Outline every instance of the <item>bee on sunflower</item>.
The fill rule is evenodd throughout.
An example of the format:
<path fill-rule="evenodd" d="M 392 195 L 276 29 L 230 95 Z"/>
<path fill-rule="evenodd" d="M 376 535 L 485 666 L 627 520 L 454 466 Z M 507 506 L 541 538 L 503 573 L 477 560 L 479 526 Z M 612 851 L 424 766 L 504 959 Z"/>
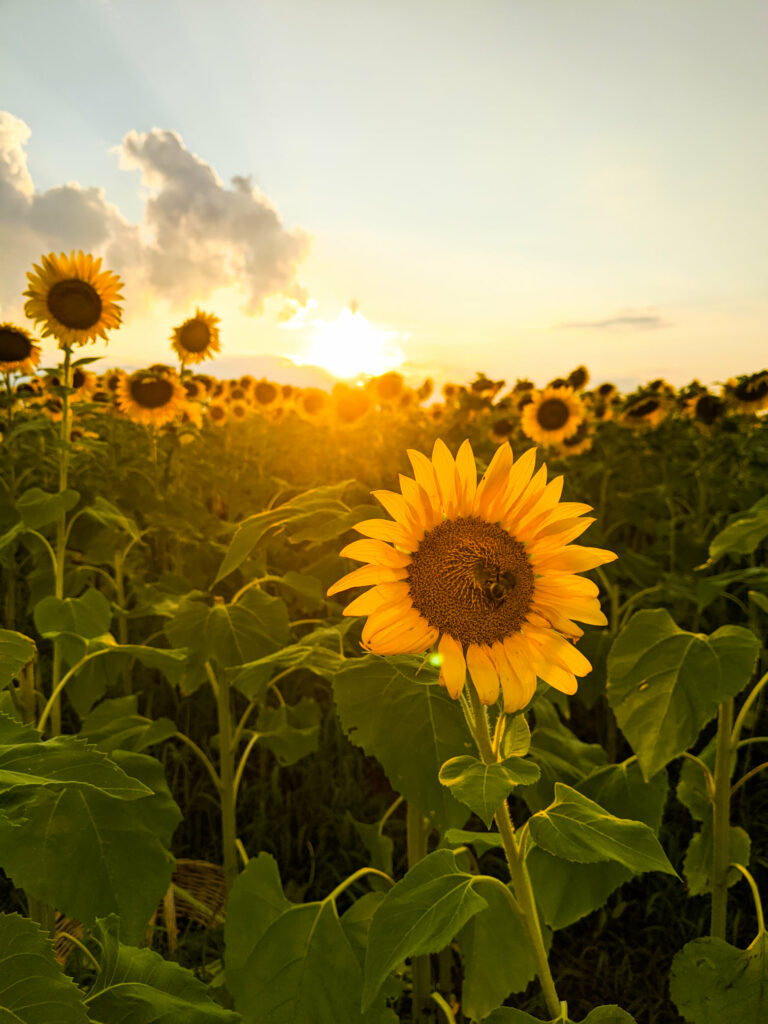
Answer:
<path fill-rule="evenodd" d="M 120 326 L 122 315 L 120 306 L 122 282 L 118 276 L 109 271 L 101 271 L 101 260 L 80 251 L 75 255 L 74 250 L 68 258 L 63 252 L 58 256 L 54 253 L 41 257 L 41 265 L 33 264 L 34 272 L 27 272 L 29 286 L 23 294 L 29 298 L 24 307 L 26 315 L 41 326 L 42 337 L 55 336 L 61 349 L 67 349 L 76 344 L 83 345 L 100 337 L 107 340 L 107 332 Z"/>
<path fill-rule="evenodd" d="M 130 375 L 123 375 L 117 387 L 117 403 L 120 411 L 133 421 L 149 426 L 159 427 L 176 419 L 186 406 L 186 393 L 179 379 L 174 375 L 153 373 L 148 370 L 139 370 Z"/>
<path fill-rule="evenodd" d="M 173 329 L 171 337 L 171 346 L 178 356 L 182 364 L 194 364 L 213 357 L 216 352 L 220 351 L 220 336 L 218 326 L 220 318 L 196 308 L 195 315 Z"/>
<path fill-rule="evenodd" d="M 531 401 L 521 407 L 521 428 L 524 434 L 531 439 L 540 443 L 553 446 L 558 444 L 575 433 L 586 415 L 584 403 L 574 392 L 572 388 L 567 386 L 549 386 L 540 392 L 533 394 Z"/>
<path fill-rule="evenodd" d="M 431 460 L 418 451 L 408 450 L 414 477 L 400 476 L 401 493 L 384 490 L 372 492 L 393 518 L 366 520 L 355 527 L 365 537 L 345 547 L 340 554 L 365 564 L 333 584 L 328 596 L 359 586 L 371 587 L 345 607 L 344 615 L 366 615 L 361 641 L 366 649 L 380 655 L 425 652 L 437 644 L 440 663 L 440 682 L 456 700 L 464 689 L 468 671 L 481 702 L 490 706 L 501 696 L 506 714 L 523 709 L 532 698 L 538 677 L 567 695 L 577 692 L 577 678 L 592 670 L 589 662 L 570 642 L 583 634 L 576 621 L 606 626 L 595 583 L 576 574 L 616 559 L 615 553 L 603 549 L 570 545 L 595 519 L 582 517 L 591 507 L 576 502 L 560 502 L 563 477 L 548 482 L 546 465 L 534 473 L 537 449 L 531 448 L 515 461 L 510 444 L 500 445 L 479 484 L 470 441 L 463 442 L 455 459 L 443 441 L 436 440 Z"/>
<path fill-rule="evenodd" d="M 34 372 L 40 361 L 41 350 L 26 330 L 6 321 L 0 325 L 0 373 L 16 373 L 30 375 Z"/>

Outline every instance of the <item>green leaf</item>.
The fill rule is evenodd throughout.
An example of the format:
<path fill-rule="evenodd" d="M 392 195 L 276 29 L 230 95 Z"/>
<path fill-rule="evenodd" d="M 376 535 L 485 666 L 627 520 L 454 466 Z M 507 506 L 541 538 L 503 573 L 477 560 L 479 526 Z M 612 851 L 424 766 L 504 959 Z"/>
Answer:
<path fill-rule="evenodd" d="M 768 942 L 765 931 L 761 931 L 751 945 L 744 951 L 716 938 L 708 937 L 696 939 L 688 943 L 678 952 L 673 960 L 670 977 L 670 992 L 678 1011 L 692 1024 L 753 1024 L 768 1019 Z"/>
<path fill-rule="evenodd" d="M 114 916 L 97 922 L 93 933 L 102 951 L 101 968 L 88 995 L 89 1013 L 102 1024 L 237 1024 L 241 1019 L 240 1015 L 222 1007 L 212 1000 L 208 987 L 196 978 L 192 972 L 164 959 L 152 950 L 134 948 L 119 942 L 119 922 Z"/>
<path fill-rule="evenodd" d="M 748 598 L 764 612 L 768 613 L 768 596 L 757 591 L 751 590 L 748 593 Z"/>
<path fill-rule="evenodd" d="M 302 667 L 328 680 L 332 680 L 335 675 L 343 666 L 346 660 L 340 652 L 338 630 L 323 630 L 325 643 L 310 641 L 311 634 L 294 644 L 289 644 L 272 653 L 248 663 L 232 672 L 231 683 L 250 700 L 262 700 L 272 676 L 271 668 Z"/>
<path fill-rule="evenodd" d="M 370 928 L 366 959 L 363 1008 L 371 1005 L 388 975 L 408 957 L 437 952 L 448 945 L 470 918 L 489 904 L 474 888 L 477 877 L 459 870 L 454 854 L 447 850 L 437 850 L 415 864 L 408 872 L 387 894 L 374 915 Z"/>
<path fill-rule="evenodd" d="M 684 859 L 683 870 L 690 896 L 701 895 L 712 891 L 711 880 L 713 856 L 713 824 L 711 815 L 700 830 L 692 837 Z M 743 828 L 736 826 L 729 826 L 729 863 L 748 866 L 751 852 L 751 841 L 749 835 Z M 736 868 L 729 868 L 727 882 L 730 887 L 743 877 Z"/>
<path fill-rule="evenodd" d="M 170 883 L 173 858 L 143 820 L 143 801 L 154 801 L 154 795 L 132 801 L 116 800 L 93 788 L 69 786 L 58 791 L 43 786 L 36 789 L 21 804 L 10 802 L 7 795 L 0 806 L 5 813 L 0 820 L 0 867 L 28 894 L 87 924 L 92 924 L 97 916 L 119 913 L 125 934 L 135 943 L 141 940 L 148 921 Z"/>
<path fill-rule="evenodd" d="M 101 496 L 97 496 L 91 505 L 83 510 L 84 514 L 98 522 L 102 525 L 125 533 L 133 540 L 139 542 L 141 535 L 139 529 L 134 519 L 124 513 L 105 498 Z"/>
<path fill-rule="evenodd" d="M 293 529 L 310 526 L 309 536 L 298 536 L 293 539 L 319 541 L 327 538 L 321 536 L 321 523 L 342 520 L 338 524 L 338 531 L 330 536 L 334 536 L 349 529 L 347 518 L 350 509 L 340 500 L 352 481 L 343 481 L 338 484 L 319 487 L 305 492 L 274 508 L 269 509 L 248 518 L 239 525 L 214 581 L 214 585 L 238 568 L 250 555 L 265 535 L 271 531 L 283 532 L 291 525 Z"/>
<path fill-rule="evenodd" d="M 163 846 L 170 849 L 172 836 L 184 816 L 172 796 L 165 774 L 163 764 L 155 757 L 137 752 L 117 749 L 111 752 L 111 756 L 123 771 L 143 784 L 150 791 L 150 795 L 131 805 L 142 822 L 152 834 L 158 837 Z"/>
<path fill-rule="evenodd" d="M 12 630 L 0 629 L 0 689 L 8 686 L 34 656 L 36 651 L 36 645 L 32 639 L 21 633 Z"/>
<path fill-rule="evenodd" d="M 768 496 L 764 496 L 747 510 L 738 514 L 714 537 L 709 546 L 709 564 L 715 563 L 726 554 L 751 554 L 768 535 Z"/>
<path fill-rule="evenodd" d="M 259 734 L 259 742 L 273 752 L 281 765 L 287 766 L 293 764 L 308 754 L 317 750 L 319 733 L 320 715 L 319 705 L 311 698 L 305 697 L 293 706 L 263 707 L 258 716 L 256 730 Z"/>
<path fill-rule="evenodd" d="M 100 591 L 92 588 L 87 590 L 79 598 L 66 598 L 62 599 L 51 596 L 45 597 L 35 605 L 33 616 L 36 628 L 41 635 L 51 638 L 64 634 L 65 638 L 63 649 L 66 661 L 71 664 L 80 659 L 85 651 L 85 640 L 102 636 L 109 633 L 112 615 L 110 604 Z"/>
<path fill-rule="evenodd" d="M 384 872 L 392 877 L 394 873 L 393 868 L 393 856 L 394 844 L 392 839 L 380 830 L 380 823 L 367 824 L 356 820 L 348 810 L 345 817 L 352 825 L 363 843 L 370 857 L 370 866 Z M 370 884 L 374 887 L 388 888 L 386 881 L 370 875 Z"/>
<path fill-rule="evenodd" d="M 483 1019 L 512 993 L 521 992 L 536 975 L 536 963 L 528 936 L 522 921 L 513 911 L 503 891 L 503 883 L 497 883 L 481 877 L 475 882 L 474 891 L 486 901 L 487 906 L 470 919 L 458 933 L 456 939 L 462 955 L 464 978 L 461 1000 L 464 1014 L 473 1019 Z M 545 945 L 549 945 L 550 933 L 544 928 Z"/>
<path fill-rule="evenodd" d="M 84 718 L 79 735 L 88 740 L 102 751 L 109 753 L 117 749 L 142 751 L 173 736 L 177 730 L 175 723 L 167 718 L 160 718 L 154 721 L 137 713 L 138 695 L 132 695 L 103 701 Z"/>
<path fill-rule="evenodd" d="M 524 714 L 520 713 L 513 716 L 507 722 L 501 745 L 501 754 L 503 760 L 512 757 L 525 757 L 529 752 L 532 740 L 530 728 Z"/>
<path fill-rule="evenodd" d="M 655 870 L 677 875 L 651 828 L 641 822 L 616 817 L 574 789 L 561 783 L 555 783 L 555 803 L 531 817 L 528 823 L 531 835 L 537 845 L 554 856 L 580 863 L 593 863 L 603 861 L 615 861 L 635 872 Z"/>
<path fill-rule="evenodd" d="M 16 501 L 16 507 L 24 526 L 30 529 L 37 529 L 55 522 L 73 508 L 79 500 L 80 494 L 76 490 L 68 489 L 61 492 L 47 493 L 36 486 L 25 491 Z"/>
<path fill-rule="evenodd" d="M 496 832 L 478 832 L 455 828 L 449 828 L 443 835 L 443 842 L 451 846 L 473 845 L 480 857 L 487 850 L 503 847 L 503 842 L 500 835 Z"/>
<path fill-rule="evenodd" d="M 463 755 L 449 759 L 441 767 L 439 773 L 440 782 L 451 790 L 454 796 L 480 817 L 489 829 L 495 813 L 517 785 L 534 783 L 540 778 L 540 770 L 534 762 L 525 760 L 521 757 L 511 757 L 500 763 L 486 764 L 471 755 Z"/>
<path fill-rule="evenodd" d="M 527 863 L 542 918 L 554 929 L 564 928 L 604 905 L 609 895 L 622 884 L 633 877 L 633 872 L 621 864 L 613 862 L 576 863 L 553 856 L 534 845 L 527 856 Z M 636 759 L 624 763 L 604 766 L 577 784 L 577 790 L 620 818 L 631 818 L 643 822 L 657 834 L 660 825 L 668 791 L 668 779 L 663 771 L 646 783 Z"/>
<path fill-rule="evenodd" d="M 368 943 L 368 937 L 372 918 L 385 896 L 384 891 L 368 892 L 354 902 L 341 917 L 341 924 L 357 958 L 362 972 L 364 967 L 365 955 Z"/>
<path fill-rule="evenodd" d="M 37 924 L 16 914 L 1 914 L 0 919 L 0 1020 L 5 1024 L 89 1024 L 82 994 L 70 977 L 65 976 L 60 965 L 56 961 L 49 935 L 41 931 Z"/>
<path fill-rule="evenodd" d="M 593 1008 L 580 1024 L 637 1024 L 636 1020 L 627 1012 L 616 1005 L 606 1005 Z M 543 1024 L 543 1022 L 524 1011 L 512 1008 L 502 1007 L 491 1014 L 483 1024 Z M 557 1024 L 576 1024 L 570 1018 L 558 1020 Z"/>
<path fill-rule="evenodd" d="M 680 630 L 665 609 L 638 611 L 615 640 L 608 658 L 608 698 L 620 726 L 637 756 L 646 778 L 650 777 L 693 744 L 703 725 L 713 717 L 719 704 L 740 692 L 750 679 L 759 650 L 759 642 L 751 631 L 737 626 L 723 626 L 709 637 Z"/>
<path fill-rule="evenodd" d="M 440 766 L 451 757 L 469 753 L 475 750 L 460 708 L 437 683 L 435 670 L 425 665 L 423 659 L 407 656 L 383 658 L 370 655 L 350 660 L 334 679 L 334 696 L 342 726 L 352 742 L 362 747 L 366 754 L 376 757 L 382 765 L 394 789 L 415 805 L 440 829 L 463 826 L 468 816 L 466 810 L 438 780 Z"/>

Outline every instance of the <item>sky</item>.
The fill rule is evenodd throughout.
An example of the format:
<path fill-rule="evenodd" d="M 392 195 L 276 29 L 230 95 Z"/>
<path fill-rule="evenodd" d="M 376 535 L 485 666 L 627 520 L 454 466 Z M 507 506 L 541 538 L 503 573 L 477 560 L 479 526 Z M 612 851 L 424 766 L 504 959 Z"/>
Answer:
<path fill-rule="evenodd" d="M 346 0 L 0 0 L 0 320 L 22 322 L 25 273 L 42 253 L 82 249 L 100 256 L 125 282 L 124 326 L 91 352 L 126 368 L 167 359 L 170 331 L 199 308 L 220 316 L 222 355 L 207 367 L 222 376 L 253 372 L 300 383 L 333 379 L 306 368 L 316 362 L 337 374 L 400 368 L 414 384 L 426 376 L 469 382 L 479 370 L 495 378 L 529 377 L 541 385 L 585 362 L 595 379 L 629 386 L 660 376 L 680 385 L 695 377 L 709 384 L 768 364 L 768 6 L 761 0 Z"/>

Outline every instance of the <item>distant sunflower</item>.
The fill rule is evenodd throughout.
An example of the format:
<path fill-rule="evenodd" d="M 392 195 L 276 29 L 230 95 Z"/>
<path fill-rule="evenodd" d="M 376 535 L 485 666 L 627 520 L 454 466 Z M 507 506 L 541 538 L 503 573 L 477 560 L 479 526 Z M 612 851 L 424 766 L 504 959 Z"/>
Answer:
<path fill-rule="evenodd" d="M 508 418 L 500 418 L 493 421 L 489 430 L 489 436 L 491 441 L 498 445 L 507 441 L 515 429 L 515 425 L 514 421 Z"/>
<path fill-rule="evenodd" d="M 439 424 L 443 422 L 446 416 L 446 409 L 444 404 L 440 403 L 432 403 L 427 410 L 427 418 L 434 424 Z"/>
<path fill-rule="evenodd" d="M 581 399 L 573 393 L 573 389 L 567 386 L 554 387 L 550 386 L 537 394 L 522 409 L 521 428 L 527 437 L 544 444 L 555 445 L 574 434 L 585 417 L 585 407 Z"/>
<path fill-rule="evenodd" d="M 139 370 L 129 376 L 124 375 L 118 385 L 117 400 L 120 410 L 132 420 L 146 425 L 161 426 L 174 420 L 185 406 L 186 394 L 178 378 L 169 376 L 152 374 L 145 370 Z"/>
<path fill-rule="evenodd" d="M 123 283 L 118 276 L 108 271 L 100 271 L 101 260 L 74 250 L 71 255 L 51 253 L 41 258 L 42 266 L 34 265 L 35 273 L 27 272 L 29 287 L 23 294 L 29 297 L 24 307 L 27 317 L 42 325 L 41 334 L 45 337 L 52 335 L 56 337 L 60 348 L 66 348 L 76 344 L 83 345 L 100 337 L 106 340 L 108 330 L 117 328 L 121 321 L 121 308 L 118 303 L 123 297 L 120 291 Z"/>
<path fill-rule="evenodd" d="M 768 408 L 768 372 L 762 371 L 748 376 L 741 377 L 737 380 L 729 380 L 724 389 L 724 396 L 731 406 L 739 412 L 752 413 Z"/>
<path fill-rule="evenodd" d="M 70 401 L 82 401 L 87 400 L 98 385 L 98 379 L 95 374 L 77 365 L 71 372 L 71 386 Z M 58 374 L 49 374 L 46 379 L 46 388 L 58 388 L 63 386 L 63 381 Z"/>
<path fill-rule="evenodd" d="M 249 404 L 242 400 L 237 400 L 229 402 L 228 406 L 228 414 L 230 419 L 234 421 L 242 421 L 246 419 L 251 411 Z"/>
<path fill-rule="evenodd" d="M 403 376 L 395 371 L 391 371 L 370 380 L 369 386 L 376 398 L 379 402 L 386 405 L 398 402 L 403 394 L 405 387 Z"/>
<path fill-rule="evenodd" d="M 282 390 L 281 386 L 265 379 L 261 379 L 253 384 L 250 394 L 252 400 L 255 406 L 263 411 L 272 408 L 280 403 L 282 399 Z"/>
<path fill-rule="evenodd" d="M 349 426 L 362 420 L 371 410 L 373 406 L 370 394 L 361 388 L 340 383 L 335 385 L 332 392 L 333 410 L 333 419 L 342 426 Z"/>
<path fill-rule="evenodd" d="M 426 378 L 416 391 L 420 402 L 426 401 L 432 394 L 434 389 L 434 383 L 431 378 Z"/>
<path fill-rule="evenodd" d="M 210 421 L 216 426 L 222 426 L 227 422 L 228 416 L 228 410 L 226 405 L 220 400 L 214 400 L 208 405 L 207 414 Z"/>
<path fill-rule="evenodd" d="M 567 384 L 572 387 L 575 391 L 579 391 L 585 388 L 590 378 L 588 369 L 584 366 L 580 365 L 569 374 L 567 380 Z"/>
<path fill-rule="evenodd" d="M 11 323 L 0 323 L 0 373 L 14 373 L 32 374 L 40 361 L 40 347 L 36 345 L 27 331 Z"/>
<path fill-rule="evenodd" d="M 440 681 L 454 699 L 460 697 L 468 670 L 482 703 L 493 704 L 501 691 L 506 713 L 526 707 L 534 693 L 537 676 L 566 694 L 577 690 L 576 678 L 590 672 L 590 662 L 569 642 L 583 633 L 573 620 L 605 626 L 595 583 L 576 574 L 613 560 L 612 551 L 569 545 L 595 520 L 580 518 L 590 506 L 560 501 L 563 477 L 547 482 L 545 465 L 534 474 L 536 449 L 531 449 L 515 461 L 509 444 L 499 447 L 479 485 L 471 443 L 464 441 L 455 459 L 441 440 L 436 441 L 431 460 L 418 451 L 408 451 L 415 477 L 400 476 L 401 494 L 384 490 L 372 492 L 395 520 L 367 519 L 355 528 L 367 538 L 346 546 L 340 554 L 366 564 L 343 577 L 327 591 L 330 596 L 354 587 L 371 587 L 347 606 L 343 614 L 368 616 L 361 636 L 365 648 L 380 655 L 424 652 L 437 643 L 441 666 Z"/>
<path fill-rule="evenodd" d="M 722 418 L 726 410 L 726 404 L 724 400 L 702 389 L 702 391 L 684 399 L 683 408 L 684 413 L 699 424 L 710 427 L 717 421 Z"/>
<path fill-rule="evenodd" d="M 583 453 L 591 448 L 593 443 L 593 435 L 590 429 L 590 423 L 585 419 L 579 426 L 574 434 L 562 441 L 558 447 L 558 454 L 563 457 L 568 457 Z"/>
<path fill-rule="evenodd" d="M 174 329 L 171 337 L 172 347 L 182 362 L 189 364 L 198 363 L 208 358 L 213 358 L 215 352 L 220 351 L 220 338 L 217 324 L 221 321 L 218 317 L 204 312 L 196 308 L 195 316 L 188 319 Z"/>
<path fill-rule="evenodd" d="M 317 421 L 322 419 L 328 414 L 330 406 L 330 395 L 320 388 L 306 388 L 301 390 L 296 400 L 295 407 L 300 416 L 309 421 Z"/>
<path fill-rule="evenodd" d="M 446 402 L 451 402 L 455 400 L 459 393 L 459 385 L 452 383 L 445 383 L 442 387 L 443 396 Z"/>
<path fill-rule="evenodd" d="M 229 381 L 229 387 L 228 400 L 238 402 L 247 403 L 250 397 L 249 390 L 241 385 L 239 381 Z"/>
<path fill-rule="evenodd" d="M 641 396 L 632 402 L 622 411 L 620 419 L 624 423 L 637 428 L 643 428 L 656 427 L 666 416 L 669 410 L 669 405 L 660 394 L 649 394 Z"/>

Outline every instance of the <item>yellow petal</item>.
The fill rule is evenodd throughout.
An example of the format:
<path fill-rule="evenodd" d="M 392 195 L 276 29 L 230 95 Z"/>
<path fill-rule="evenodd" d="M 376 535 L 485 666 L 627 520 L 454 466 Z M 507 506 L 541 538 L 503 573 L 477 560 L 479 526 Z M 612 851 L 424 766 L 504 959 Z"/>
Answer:
<path fill-rule="evenodd" d="M 600 548 L 581 546 L 575 546 L 566 548 L 558 553 L 550 554 L 543 558 L 536 558 L 534 550 L 531 554 L 531 563 L 540 571 L 552 570 L 557 572 L 572 573 L 584 572 L 615 560 L 618 556 L 613 552 Z"/>
<path fill-rule="evenodd" d="M 420 538 L 416 538 L 414 531 L 409 530 L 399 523 L 386 519 L 370 519 L 359 522 L 353 529 L 367 537 L 392 543 L 398 547 L 410 551 L 414 551 Z"/>
<path fill-rule="evenodd" d="M 395 568 L 401 568 L 409 565 L 411 561 L 411 555 L 397 551 L 383 541 L 372 539 L 365 539 L 352 542 L 344 547 L 339 553 L 342 557 L 346 557 L 355 560 Z"/>
<path fill-rule="evenodd" d="M 459 697 L 464 687 L 466 678 L 466 665 L 462 645 L 453 638 L 447 634 L 443 634 L 438 645 L 438 651 L 441 657 L 440 682 L 447 690 L 450 696 L 455 700 Z"/>
<path fill-rule="evenodd" d="M 584 532 L 596 519 L 589 517 L 561 520 L 545 526 L 536 533 L 536 543 L 547 540 L 553 541 L 560 545 L 564 545 L 569 543 Z"/>
<path fill-rule="evenodd" d="M 369 615 L 383 605 L 384 601 L 377 587 L 373 587 L 357 597 L 344 608 L 343 615 L 346 616 Z"/>
<path fill-rule="evenodd" d="M 443 510 L 448 517 L 452 517 L 456 514 L 460 484 L 456 465 L 450 451 L 441 439 L 436 439 L 433 449 L 432 460 L 441 497 Z"/>
<path fill-rule="evenodd" d="M 468 516 L 472 514 L 477 487 L 477 469 L 474 455 L 469 440 L 465 440 L 461 445 L 456 457 L 456 467 L 459 478 L 459 489 L 460 497 L 457 511 L 459 515 Z"/>
<path fill-rule="evenodd" d="M 518 682 L 522 696 L 526 701 L 520 706 L 524 706 L 531 700 L 536 688 L 536 674 L 530 652 L 530 646 L 520 633 L 504 639 L 503 645 L 510 667 Z"/>
<path fill-rule="evenodd" d="M 412 510 L 415 519 L 426 529 L 431 529 L 437 522 L 429 497 L 423 487 L 416 481 L 400 473 L 399 478 L 402 493 Z"/>
<path fill-rule="evenodd" d="M 498 697 L 499 689 L 499 676 L 491 658 L 487 647 L 476 644 L 470 644 L 467 651 L 467 666 L 472 680 L 481 702 L 487 705 L 493 704 Z"/>
<path fill-rule="evenodd" d="M 561 573 L 547 570 L 535 579 L 535 590 L 536 594 L 561 596 L 565 599 L 584 598 L 596 598 L 600 592 L 597 585 L 592 579 L 566 573 Z"/>
<path fill-rule="evenodd" d="M 416 480 L 428 495 L 433 511 L 433 521 L 438 524 L 442 518 L 442 504 L 433 466 L 430 460 L 423 453 L 409 448 L 407 453 L 411 462 Z"/>
<path fill-rule="evenodd" d="M 499 676 L 503 701 L 504 711 L 510 713 L 520 710 L 528 703 L 529 697 L 525 694 L 518 678 L 511 666 L 502 642 L 496 642 L 491 646 L 490 653 Z"/>
<path fill-rule="evenodd" d="M 360 586 L 367 586 L 400 580 L 407 578 L 407 570 L 403 568 L 399 569 L 369 565 L 360 567 L 338 580 L 327 592 L 327 596 L 332 596 L 347 589 Z"/>
<path fill-rule="evenodd" d="M 416 520 L 410 507 L 402 495 L 391 491 L 382 489 L 371 492 L 373 496 L 377 499 L 392 517 L 409 531 L 417 532 L 420 524 Z"/>
<path fill-rule="evenodd" d="M 415 609 L 411 608 L 406 610 L 400 605 L 388 606 L 371 614 L 367 620 L 362 632 L 362 640 L 365 645 L 375 649 L 377 644 L 393 643 L 399 645 L 403 645 L 408 637 L 409 632 L 417 629 L 422 631 L 425 621 Z"/>
<path fill-rule="evenodd" d="M 510 473 L 507 488 L 499 507 L 499 514 L 502 524 L 508 519 L 512 520 L 515 509 L 522 509 L 533 494 L 537 494 L 543 487 L 546 481 L 546 467 L 542 466 L 532 479 L 531 475 L 535 466 L 536 453 L 537 449 L 533 448 L 525 452 L 523 456 L 514 464 Z"/>
<path fill-rule="evenodd" d="M 509 475 L 513 460 L 512 448 L 507 441 L 499 446 L 477 488 L 474 506 L 474 514 L 488 521 L 493 521 L 489 516 L 490 511 L 497 499 L 502 498 L 506 489 Z"/>

